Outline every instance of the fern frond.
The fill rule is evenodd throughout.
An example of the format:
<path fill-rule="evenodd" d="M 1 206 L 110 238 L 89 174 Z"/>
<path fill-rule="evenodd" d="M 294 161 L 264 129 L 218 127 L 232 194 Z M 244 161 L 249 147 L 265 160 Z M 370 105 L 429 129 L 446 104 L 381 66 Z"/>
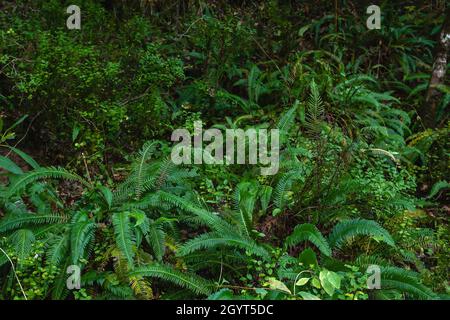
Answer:
<path fill-rule="evenodd" d="M 418 273 L 412 271 L 389 265 L 387 261 L 381 258 L 370 256 L 361 256 L 356 260 L 356 264 L 362 268 L 360 269 L 367 269 L 371 265 L 377 265 L 380 267 L 381 285 L 381 291 L 393 289 L 401 293 L 403 293 L 419 299 L 435 299 L 438 297 L 431 290 L 422 284 Z"/>
<path fill-rule="evenodd" d="M 85 256 L 85 251 L 89 243 L 92 239 L 94 235 L 96 224 L 88 220 L 82 220 L 72 223 L 71 230 L 70 238 L 71 250 L 71 258 L 73 264 L 79 264 L 79 260 Z"/>
<path fill-rule="evenodd" d="M 420 283 L 420 279 L 416 273 L 400 268 L 390 266 L 392 267 L 381 267 L 381 289 L 394 289 L 398 291 L 419 299 L 435 299 L 438 297 L 430 289 Z"/>
<path fill-rule="evenodd" d="M 141 299 L 148 300 L 152 300 L 154 296 L 153 295 L 153 291 L 149 282 L 145 280 L 140 277 L 130 277 L 130 284 L 131 288 L 133 291 L 135 296 Z"/>
<path fill-rule="evenodd" d="M 50 240 L 46 254 L 46 260 L 47 264 L 53 266 L 59 266 L 66 256 L 68 252 L 69 244 L 69 234 L 67 232 L 63 234 L 55 237 L 54 239 Z"/>
<path fill-rule="evenodd" d="M 148 232 L 146 236 L 146 239 L 148 243 L 152 248 L 155 256 L 158 261 L 161 261 L 163 256 L 164 256 L 165 250 L 165 239 L 166 235 L 162 228 L 153 221 L 150 222 L 150 223 Z"/>
<path fill-rule="evenodd" d="M 296 226 L 292 234 L 286 238 L 285 245 L 291 247 L 296 245 L 301 242 L 305 241 L 309 241 L 313 243 L 323 254 L 327 256 L 331 256 L 331 250 L 329 246 L 328 242 L 317 228 L 317 227 L 311 224 L 302 224 Z"/>
<path fill-rule="evenodd" d="M 235 196 L 234 195 L 236 208 L 239 219 L 239 224 L 247 236 L 249 236 L 252 230 L 252 226 L 253 214 L 257 198 L 257 194 L 259 189 L 259 184 L 254 181 L 248 181 L 239 183 L 236 189 Z"/>
<path fill-rule="evenodd" d="M 180 271 L 175 269 L 170 266 L 164 265 L 148 265 L 146 266 L 138 267 L 129 273 L 130 276 L 147 277 L 154 277 L 171 282 L 177 285 L 190 290 L 197 294 L 208 295 L 211 293 L 211 289 L 212 285 L 209 281 L 194 274 L 186 273 Z"/>
<path fill-rule="evenodd" d="M 150 158 L 151 154 L 154 150 L 157 143 L 157 142 L 153 141 L 149 141 L 144 144 L 142 148 L 139 152 L 138 155 L 139 155 L 135 162 L 137 165 L 135 169 L 134 168 L 135 174 L 135 183 L 136 181 L 135 189 L 135 193 L 138 199 L 139 198 L 140 198 L 142 193 L 144 174 L 144 170 L 146 161 Z"/>
<path fill-rule="evenodd" d="M 228 223 L 222 219 L 218 216 L 204 209 L 198 207 L 194 205 L 191 201 L 163 191 L 158 191 L 157 194 L 160 198 L 163 201 L 181 209 L 187 212 L 189 212 L 195 215 L 205 224 L 214 230 L 218 232 L 226 234 L 229 233 L 234 233 L 234 228 Z"/>
<path fill-rule="evenodd" d="M 328 239 L 330 244 L 332 248 L 336 247 L 340 248 L 343 244 L 352 238 L 359 235 L 365 235 L 370 236 L 376 239 L 384 242 L 391 246 L 395 246 L 394 241 L 388 231 L 383 228 L 376 222 L 371 220 L 361 219 L 354 219 L 350 220 L 345 220 L 338 223 L 333 229 Z"/>
<path fill-rule="evenodd" d="M 133 246 L 135 245 L 135 236 L 133 232 L 130 227 L 129 212 L 115 212 L 112 217 L 112 222 L 114 229 L 115 233 L 115 237 L 116 243 L 119 249 L 124 256 L 127 261 L 130 268 L 132 268 L 134 264 L 133 260 L 134 256 Z"/>
<path fill-rule="evenodd" d="M 298 108 L 299 103 L 297 99 L 293 106 L 282 115 L 278 121 L 276 128 L 283 134 L 287 134 L 294 123 L 295 121 L 296 112 Z"/>
<path fill-rule="evenodd" d="M 305 119 L 305 125 L 310 131 L 314 133 L 318 131 L 318 126 L 321 120 L 323 119 L 325 111 L 324 109 L 324 105 L 317 86 L 313 79 L 310 86 L 310 95 L 308 99 L 307 104 Z"/>
<path fill-rule="evenodd" d="M 12 180 L 11 184 L 8 187 L 7 192 L 7 196 L 9 197 L 18 193 L 26 188 L 30 184 L 41 179 L 61 179 L 66 180 L 77 181 L 90 188 L 92 187 L 90 183 L 78 175 L 70 172 L 62 168 L 52 167 L 48 167 L 46 168 L 38 168 L 23 174 Z"/>
<path fill-rule="evenodd" d="M 1 219 L 0 224 L 0 233 L 8 231 L 28 225 L 37 225 L 44 224 L 61 223 L 66 221 L 66 217 L 61 215 L 51 214 L 16 214 L 12 215 L 9 215 Z"/>
<path fill-rule="evenodd" d="M 25 229 L 20 229 L 16 231 L 9 237 L 9 239 L 19 259 L 22 260 L 29 256 L 30 253 L 32 248 L 32 244 L 33 244 L 35 240 L 35 236 L 33 232 L 31 230 Z"/>
<path fill-rule="evenodd" d="M 253 240 L 246 238 L 240 237 L 234 234 L 220 234 L 216 232 L 209 232 L 201 235 L 187 242 L 181 246 L 178 252 L 178 255 L 183 256 L 202 249 L 208 249 L 213 248 L 219 246 L 229 247 L 233 247 L 247 250 L 250 253 L 266 258 L 268 257 L 267 251 L 263 248 L 257 245 Z"/>

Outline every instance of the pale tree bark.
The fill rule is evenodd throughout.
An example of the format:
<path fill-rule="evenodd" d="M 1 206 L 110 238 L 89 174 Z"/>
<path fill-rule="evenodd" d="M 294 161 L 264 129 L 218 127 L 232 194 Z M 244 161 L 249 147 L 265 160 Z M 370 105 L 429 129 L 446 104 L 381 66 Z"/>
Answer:
<path fill-rule="evenodd" d="M 432 72 L 428 88 L 425 99 L 425 102 L 420 113 L 422 119 L 425 126 L 432 128 L 436 126 L 436 114 L 438 106 L 442 98 L 442 92 L 437 89 L 438 86 L 445 83 L 446 73 L 447 71 L 448 55 L 450 47 L 450 7 L 446 11 L 445 19 L 438 40 Z"/>

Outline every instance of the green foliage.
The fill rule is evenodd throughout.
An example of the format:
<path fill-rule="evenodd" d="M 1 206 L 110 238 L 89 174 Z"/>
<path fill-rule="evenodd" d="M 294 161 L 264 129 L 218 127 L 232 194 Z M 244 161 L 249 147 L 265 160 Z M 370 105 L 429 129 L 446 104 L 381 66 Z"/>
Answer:
<path fill-rule="evenodd" d="M 318 247 L 318 248 L 324 255 L 329 256 L 331 255 L 331 250 L 326 239 L 322 235 L 318 229 L 312 224 L 302 224 L 295 227 L 293 232 L 290 236 L 286 238 L 285 243 L 288 246 L 292 247 L 303 241 L 309 241 Z"/>
<path fill-rule="evenodd" d="M 355 219 L 351 220 L 345 220 L 338 223 L 333 229 L 329 237 L 330 246 L 339 248 L 346 242 L 356 236 L 361 235 L 368 235 L 374 238 L 375 240 L 384 242 L 391 246 L 395 245 L 394 241 L 389 233 L 376 222 L 362 219 Z"/>
<path fill-rule="evenodd" d="M 3 4 L 0 14 L 0 280 L 0 299 L 194 299 L 286 299 L 290 300 L 423 299 L 448 298 L 449 231 L 448 226 L 448 79 L 435 86 L 441 100 L 436 104 L 434 128 L 425 128 L 417 112 L 426 106 L 437 36 L 444 18 L 434 6 L 383 2 L 382 29 L 369 31 L 364 24 L 366 16 L 358 3 L 335 8 L 332 3 L 267 1 L 263 3 L 212 1 L 76 1 L 82 8 L 82 30 L 66 30 L 65 2 L 20 0 Z M 170 158 L 170 135 L 176 127 L 191 130 L 197 119 L 215 129 L 280 129 L 279 173 L 270 177 L 259 175 L 258 166 L 175 165 Z M 67 290 L 67 266 L 74 264 L 82 268 L 81 290 Z M 381 268 L 381 290 L 367 288 L 367 269 L 373 264 Z"/>
<path fill-rule="evenodd" d="M 144 276 L 160 278 L 161 279 L 172 282 L 178 285 L 189 289 L 196 293 L 201 294 L 207 294 L 211 293 L 209 287 L 211 286 L 208 282 L 201 278 L 197 276 L 191 274 L 187 274 L 176 270 L 170 267 L 162 265 L 154 265 L 152 266 L 145 266 L 138 268 L 131 272 L 131 275 L 138 276 Z"/>

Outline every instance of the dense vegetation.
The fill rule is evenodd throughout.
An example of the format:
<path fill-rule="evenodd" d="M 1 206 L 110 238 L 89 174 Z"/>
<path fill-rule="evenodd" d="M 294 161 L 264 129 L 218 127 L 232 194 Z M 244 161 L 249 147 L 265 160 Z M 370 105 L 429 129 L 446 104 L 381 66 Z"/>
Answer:
<path fill-rule="evenodd" d="M 45 1 L 18 0 L 0 2 L 0 250 L 0 299 L 178 299 L 182 298 L 237 299 L 447 299 L 449 294 L 448 165 L 448 104 L 450 100 L 448 77 L 434 87 L 429 86 L 445 14 L 443 9 L 427 3 L 381 1 L 382 29 L 370 31 L 366 26 L 368 1 L 287 1 L 95 0 Z M 262 176 L 258 165 L 175 165 L 170 159 L 172 130 L 190 128 L 197 119 L 214 128 L 277 128 L 281 131 L 280 169 L 276 175 Z M 82 30 L 67 30 L 65 9 L 72 3 L 81 6 Z M 68 265 L 81 267 L 81 289 L 69 291 L 66 286 Z M 367 286 L 369 265 L 380 266 L 382 288 L 370 291 Z"/>

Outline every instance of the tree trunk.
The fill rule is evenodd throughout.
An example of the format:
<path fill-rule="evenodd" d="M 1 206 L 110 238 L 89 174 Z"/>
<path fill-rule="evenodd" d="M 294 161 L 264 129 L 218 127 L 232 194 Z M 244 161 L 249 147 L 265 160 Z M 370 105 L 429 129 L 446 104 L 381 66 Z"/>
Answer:
<path fill-rule="evenodd" d="M 436 124 L 436 114 L 439 103 L 442 97 L 442 92 L 436 88 L 437 86 L 445 82 L 446 70 L 448 54 L 450 46 L 450 9 L 447 9 L 445 19 L 443 23 L 438 42 L 431 77 L 425 99 L 425 102 L 420 113 L 422 119 L 424 124 L 427 128 L 433 128 Z"/>

